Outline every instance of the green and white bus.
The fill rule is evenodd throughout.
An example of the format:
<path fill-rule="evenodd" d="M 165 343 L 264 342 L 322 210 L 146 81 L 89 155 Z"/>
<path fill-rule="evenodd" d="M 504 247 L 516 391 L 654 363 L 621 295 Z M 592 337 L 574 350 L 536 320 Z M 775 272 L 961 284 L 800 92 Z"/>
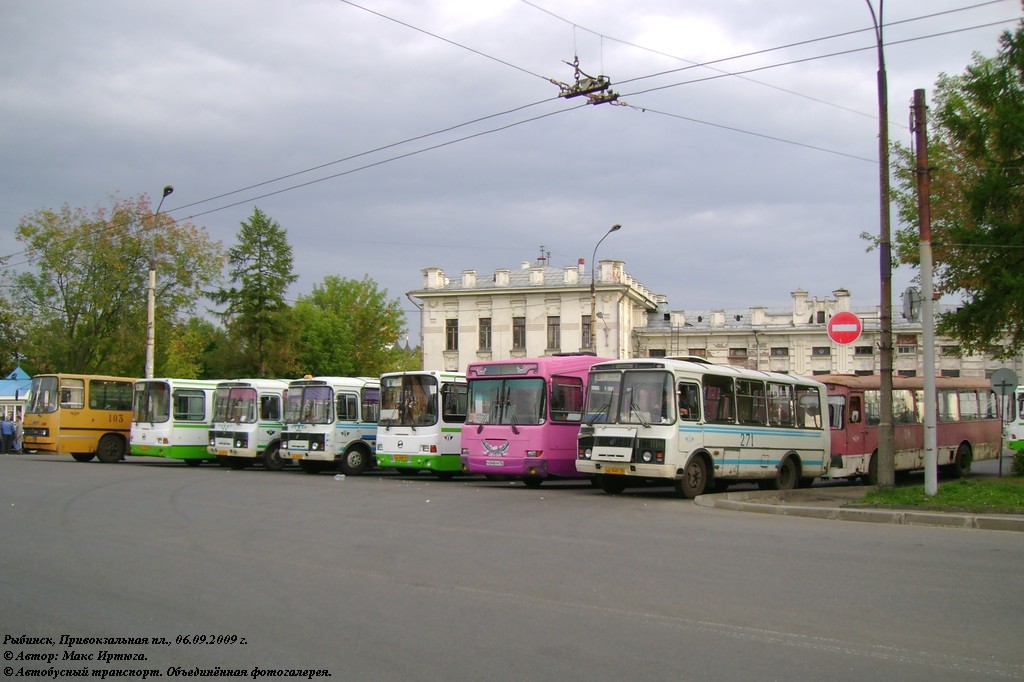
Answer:
<path fill-rule="evenodd" d="M 213 460 L 207 449 L 209 432 L 213 417 L 213 398 L 218 381 L 166 378 L 135 380 L 132 404 L 133 409 L 130 436 L 130 454 L 137 456 L 150 456 L 182 460 L 189 465 L 196 466 L 205 460 Z"/>

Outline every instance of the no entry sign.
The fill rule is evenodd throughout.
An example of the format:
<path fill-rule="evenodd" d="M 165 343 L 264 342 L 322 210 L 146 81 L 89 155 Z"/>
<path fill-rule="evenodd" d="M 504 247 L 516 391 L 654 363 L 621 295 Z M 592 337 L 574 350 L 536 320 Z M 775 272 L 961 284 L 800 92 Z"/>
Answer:
<path fill-rule="evenodd" d="M 846 311 L 842 311 L 831 317 L 827 324 L 827 332 L 830 339 L 836 343 L 843 345 L 851 343 L 860 337 L 862 330 L 862 323 L 858 316 L 851 312 Z"/>

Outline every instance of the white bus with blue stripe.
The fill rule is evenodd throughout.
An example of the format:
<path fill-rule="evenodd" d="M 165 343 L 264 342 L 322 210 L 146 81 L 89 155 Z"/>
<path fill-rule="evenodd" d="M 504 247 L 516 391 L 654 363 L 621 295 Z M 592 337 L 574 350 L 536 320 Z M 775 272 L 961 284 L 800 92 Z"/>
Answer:
<path fill-rule="evenodd" d="M 576 471 L 594 475 L 596 484 L 608 493 L 619 493 L 631 485 L 662 482 L 673 486 L 679 495 L 690 499 L 706 492 L 722 491 L 735 482 L 755 482 L 763 489 L 787 489 L 810 486 L 816 478 L 825 474 L 829 463 L 830 434 L 827 419 L 826 385 L 812 379 L 733 366 L 711 364 L 702 358 L 688 356 L 683 358 L 652 358 L 603 362 L 590 368 L 585 422 L 580 431 Z"/>

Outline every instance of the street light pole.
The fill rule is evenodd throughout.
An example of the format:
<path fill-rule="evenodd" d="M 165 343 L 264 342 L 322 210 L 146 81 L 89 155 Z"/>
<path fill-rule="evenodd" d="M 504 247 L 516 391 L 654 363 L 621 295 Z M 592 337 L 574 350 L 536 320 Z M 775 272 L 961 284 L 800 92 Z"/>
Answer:
<path fill-rule="evenodd" d="M 595 287 L 597 262 L 596 257 L 597 249 L 607 236 L 622 228 L 621 224 L 615 224 L 604 234 L 594 247 L 591 264 L 592 273 L 590 285 L 591 306 L 590 321 L 590 333 L 589 346 L 590 350 L 596 353 L 596 292 Z"/>
<path fill-rule="evenodd" d="M 878 0 L 878 12 L 877 17 L 871 0 L 866 0 L 872 17 L 876 37 L 878 66 L 877 79 L 879 126 L 880 229 L 879 236 L 880 278 L 880 416 L 877 460 L 875 464 L 878 485 L 882 487 L 894 487 L 894 476 L 895 433 L 893 419 L 892 273 L 890 222 L 890 197 L 887 75 L 884 56 L 883 23 L 882 17 L 884 0 Z"/>
<path fill-rule="evenodd" d="M 156 275 L 155 232 L 153 233 L 150 253 L 148 281 L 147 312 L 147 338 L 145 368 L 145 378 L 153 378 L 154 374 L 155 326 L 155 293 Z M 163 187 L 163 193 L 153 217 L 153 229 L 158 228 L 158 218 L 164 199 L 174 192 L 174 188 L 170 185 Z"/>

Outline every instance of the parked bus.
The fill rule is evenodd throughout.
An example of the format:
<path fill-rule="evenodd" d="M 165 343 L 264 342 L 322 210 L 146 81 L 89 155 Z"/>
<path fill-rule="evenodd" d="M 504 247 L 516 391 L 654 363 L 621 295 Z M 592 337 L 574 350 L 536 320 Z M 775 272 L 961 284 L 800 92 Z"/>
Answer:
<path fill-rule="evenodd" d="M 287 381 L 272 379 L 241 379 L 219 382 L 215 390 L 213 423 L 209 433 L 208 454 L 216 457 L 221 465 L 240 470 L 260 461 L 267 469 L 276 470 L 283 466 L 279 453 L 283 420 L 283 405 L 288 386 Z"/>
<path fill-rule="evenodd" d="M 442 478 L 449 478 L 461 471 L 461 428 L 466 419 L 467 403 L 467 382 L 464 374 L 433 371 L 410 371 L 384 374 L 380 377 L 381 400 L 380 419 L 377 426 L 376 447 L 376 466 L 396 468 L 400 473 L 431 472 Z"/>
<path fill-rule="evenodd" d="M 1012 398 L 1007 398 L 1007 403 L 1004 407 L 1004 424 L 1005 446 L 1010 449 L 1016 451 L 1024 451 L 1024 386 L 1017 386 Z"/>
<path fill-rule="evenodd" d="M 619 360 L 593 366 L 590 371 L 585 424 L 581 429 L 576 467 L 582 473 L 594 475 L 598 486 L 608 493 L 621 493 L 628 485 L 646 482 L 672 484 L 680 497 L 689 498 L 739 482 L 756 482 L 763 489 L 787 489 L 810 486 L 828 468 L 829 436 L 822 416 L 827 405 L 825 386 L 818 381 L 780 373 L 757 371 L 736 366 L 708 364 L 702 357 Z"/>
<path fill-rule="evenodd" d="M 575 466 L 577 439 L 583 414 L 583 401 L 588 373 L 592 365 L 608 360 L 589 354 L 566 354 L 544 357 L 472 363 L 467 368 L 466 375 L 469 387 L 469 402 L 467 418 L 462 430 L 462 465 L 465 472 L 518 479 L 530 487 L 538 487 L 548 478 L 582 478 Z"/>
<path fill-rule="evenodd" d="M 23 449 L 70 454 L 78 461 L 86 462 L 96 457 L 103 463 L 120 462 L 128 452 L 132 414 L 132 401 L 134 378 L 76 374 L 46 374 L 32 378 L 29 398 L 25 407 L 24 420 Z"/>
<path fill-rule="evenodd" d="M 1002 423 L 996 397 L 988 379 L 935 377 L 937 414 L 936 427 L 937 460 L 941 473 L 954 478 L 969 474 L 972 462 L 997 458 L 1002 440 Z M 829 421 L 831 428 L 831 463 L 827 476 L 831 478 L 859 478 L 871 484 L 878 484 L 878 425 L 880 421 L 880 375 L 821 375 L 814 378 L 824 381 L 828 390 Z M 924 468 L 924 428 L 923 377 L 893 376 L 893 424 L 895 440 L 894 468 L 897 475 Z"/>
<path fill-rule="evenodd" d="M 214 410 L 214 395 L 218 381 L 166 378 L 136 380 L 134 387 L 133 412 L 131 427 L 130 450 L 132 455 L 161 457 L 182 460 L 188 465 L 197 466 L 205 460 L 215 460 L 208 451 L 209 431 L 212 426 Z"/>
<path fill-rule="evenodd" d="M 282 439 L 283 457 L 296 462 L 304 472 L 312 473 L 336 469 L 347 475 L 361 474 L 375 465 L 374 455 L 380 396 L 379 380 L 373 378 L 331 377 L 307 377 L 290 383 L 285 417 L 285 432 Z"/>

